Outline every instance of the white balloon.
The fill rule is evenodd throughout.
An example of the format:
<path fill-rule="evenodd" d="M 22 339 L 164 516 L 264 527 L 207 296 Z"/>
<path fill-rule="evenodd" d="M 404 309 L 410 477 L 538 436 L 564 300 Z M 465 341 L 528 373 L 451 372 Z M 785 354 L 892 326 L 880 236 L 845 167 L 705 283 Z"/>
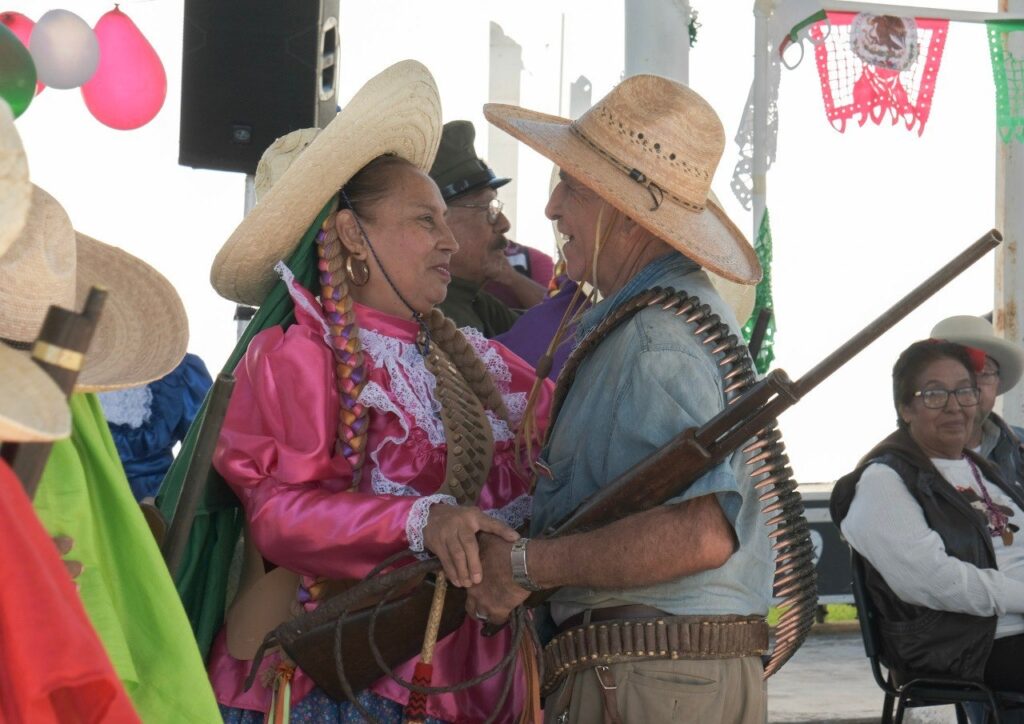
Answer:
<path fill-rule="evenodd" d="M 51 88 L 68 89 L 81 86 L 93 76 L 98 66 L 99 58 L 99 43 L 93 30 L 81 17 L 67 10 L 55 9 L 44 14 L 35 25 L 30 36 L 29 49 L 36 67 L 39 80 Z"/>

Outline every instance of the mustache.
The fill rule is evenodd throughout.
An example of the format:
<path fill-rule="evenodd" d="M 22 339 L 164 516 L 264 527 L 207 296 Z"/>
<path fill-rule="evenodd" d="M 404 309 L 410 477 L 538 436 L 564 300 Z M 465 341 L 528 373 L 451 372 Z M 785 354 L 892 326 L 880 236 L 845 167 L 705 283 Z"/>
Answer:
<path fill-rule="evenodd" d="M 503 250 L 509 247 L 512 242 L 508 238 L 501 234 L 491 245 L 491 250 Z"/>

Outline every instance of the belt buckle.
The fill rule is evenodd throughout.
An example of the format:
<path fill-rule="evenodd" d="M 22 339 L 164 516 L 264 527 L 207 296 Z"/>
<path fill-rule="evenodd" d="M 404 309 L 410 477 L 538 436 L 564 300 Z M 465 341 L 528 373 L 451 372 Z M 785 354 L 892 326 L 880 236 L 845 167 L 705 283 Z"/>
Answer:
<path fill-rule="evenodd" d="M 593 668 L 600 686 L 606 691 L 613 691 L 617 689 L 617 686 L 614 679 L 614 676 L 607 665 L 598 665 Z M 611 680 L 611 684 L 606 684 L 603 674 L 607 674 Z"/>

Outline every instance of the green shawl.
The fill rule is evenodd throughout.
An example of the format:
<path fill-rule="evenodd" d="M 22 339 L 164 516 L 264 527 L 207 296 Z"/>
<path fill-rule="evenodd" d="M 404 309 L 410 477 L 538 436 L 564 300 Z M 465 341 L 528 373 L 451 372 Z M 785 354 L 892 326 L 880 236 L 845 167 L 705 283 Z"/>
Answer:
<path fill-rule="evenodd" d="M 75 542 L 69 558 L 84 564 L 78 580 L 82 603 L 142 721 L 149 723 L 219 721 L 219 712 L 201 657 L 190 634 L 190 628 L 159 549 L 134 498 L 96 395 L 79 393 L 69 399 L 72 418 L 71 438 L 55 442 L 32 504 L 49 535 L 69 535 Z"/>
<path fill-rule="evenodd" d="M 231 563 L 244 524 L 244 513 L 237 498 L 217 471 L 211 467 L 208 474 L 205 493 L 192 524 L 186 551 L 175 583 L 194 632 L 200 650 L 205 658 L 223 622 Z M 279 280 L 258 310 L 223 367 L 223 372 L 233 373 L 255 335 L 267 328 L 279 325 L 286 328 L 295 322 L 293 303 L 285 283 Z M 198 430 L 206 415 L 207 399 L 189 430 L 179 453 L 163 481 L 157 503 L 164 516 L 170 521 L 178 502 L 187 469 L 196 445 Z M 308 230 L 287 262 L 298 283 L 310 290 L 318 289 L 317 255 L 314 249 L 316 235 L 330 210 L 329 203 Z"/>

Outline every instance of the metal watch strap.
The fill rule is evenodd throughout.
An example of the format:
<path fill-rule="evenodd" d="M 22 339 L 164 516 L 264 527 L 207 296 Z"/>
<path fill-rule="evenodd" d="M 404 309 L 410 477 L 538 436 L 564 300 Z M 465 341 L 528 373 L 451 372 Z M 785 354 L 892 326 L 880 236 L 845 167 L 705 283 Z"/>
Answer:
<path fill-rule="evenodd" d="M 529 538 L 522 537 L 515 541 L 512 546 L 510 555 L 513 580 L 516 584 L 525 589 L 531 591 L 539 591 L 543 589 L 535 584 L 530 578 L 528 573 L 526 559 L 526 550 Z"/>

